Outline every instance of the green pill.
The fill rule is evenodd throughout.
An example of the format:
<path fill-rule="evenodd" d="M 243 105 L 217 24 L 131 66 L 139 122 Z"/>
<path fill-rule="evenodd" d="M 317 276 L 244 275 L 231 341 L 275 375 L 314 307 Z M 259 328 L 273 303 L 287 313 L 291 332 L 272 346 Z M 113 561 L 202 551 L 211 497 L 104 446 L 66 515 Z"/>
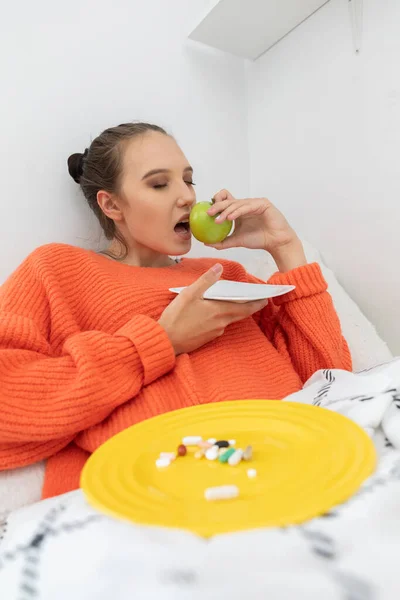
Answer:
<path fill-rule="evenodd" d="M 236 450 L 235 448 L 228 448 L 225 452 L 218 457 L 219 462 L 221 463 L 225 463 L 227 462 L 229 458 Z"/>

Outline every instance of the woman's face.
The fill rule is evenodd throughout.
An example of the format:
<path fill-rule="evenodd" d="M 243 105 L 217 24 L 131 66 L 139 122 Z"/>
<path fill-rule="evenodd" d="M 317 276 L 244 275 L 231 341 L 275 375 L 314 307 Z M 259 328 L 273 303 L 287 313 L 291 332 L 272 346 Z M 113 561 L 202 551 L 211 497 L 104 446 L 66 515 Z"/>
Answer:
<path fill-rule="evenodd" d="M 188 223 L 190 211 L 196 200 L 193 184 L 193 171 L 182 151 L 172 137 L 156 132 L 151 132 L 129 142 L 125 150 L 120 195 L 118 202 L 122 217 L 121 221 L 116 223 L 127 242 L 130 250 L 150 260 L 157 254 L 178 256 L 187 253 L 191 247 L 191 235 Z"/>

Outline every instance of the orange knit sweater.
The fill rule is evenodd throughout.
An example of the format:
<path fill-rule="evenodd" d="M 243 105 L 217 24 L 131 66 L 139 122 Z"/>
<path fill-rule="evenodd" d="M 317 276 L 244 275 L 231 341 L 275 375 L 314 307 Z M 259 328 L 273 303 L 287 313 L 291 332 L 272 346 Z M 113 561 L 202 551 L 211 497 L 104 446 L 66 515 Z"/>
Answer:
<path fill-rule="evenodd" d="M 276 284 L 295 284 L 297 289 L 287 295 L 273 300 L 261 313 L 229 326 L 223 336 L 190 354 L 175 356 L 167 335 L 157 321 L 164 309 L 174 297 L 167 288 L 191 284 L 216 261 L 212 259 L 185 259 L 171 267 L 157 268 L 130 267 L 92 252 L 61 244 L 52 244 L 40 248 L 31 254 L 0 289 L 0 470 L 23 466 L 48 457 L 43 498 L 78 488 L 80 472 L 88 455 L 112 435 L 135 423 L 164 412 L 183 407 L 238 398 L 264 398 L 279 399 L 301 388 L 303 382 L 317 369 L 333 367 L 351 369 L 351 357 L 341 334 L 340 325 L 318 264 L 311 264 L 284 274 L 277 273 L 269 281 Z M 221 260 L 224 268 L 223 279 L 257 282 L 240 264 Z"/>

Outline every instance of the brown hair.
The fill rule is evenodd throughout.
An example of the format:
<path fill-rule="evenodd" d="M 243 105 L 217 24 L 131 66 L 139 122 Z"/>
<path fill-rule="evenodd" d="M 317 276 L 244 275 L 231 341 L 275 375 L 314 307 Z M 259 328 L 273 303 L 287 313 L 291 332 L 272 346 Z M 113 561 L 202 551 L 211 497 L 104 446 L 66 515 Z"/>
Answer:
<path fill-rule="evenodd" d="M 120 190 L 124 152 L 126 143 L 132 139 L 152 131 L 168 135 L 164 129 L 156 125 L 142 122 L 123 124 L 107 129 L 94 139 L 85 152 L 72 154 L 68 159 L 68 171 L 75 182 L 79 184 L 90 207 L 97 217 L 107 239 L 111 240 L 115 238 L 120 242 L 126 254 L 128 250 L 126 243 L 122 235 L 118 230 L 113 220 L 104 214 L 97 202 L 97 194 L 101 189 L 111 193 L 118 194 Z"/>

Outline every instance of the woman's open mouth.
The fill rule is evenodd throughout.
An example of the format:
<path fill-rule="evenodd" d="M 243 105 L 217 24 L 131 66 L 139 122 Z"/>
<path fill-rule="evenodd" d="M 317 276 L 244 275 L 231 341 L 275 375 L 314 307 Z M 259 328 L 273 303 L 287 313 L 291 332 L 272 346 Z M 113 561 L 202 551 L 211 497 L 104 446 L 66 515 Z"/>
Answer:
<path fill-rule="evenodd" d="M 189 222 L 188 218 L 177 223 L 174 228 L 175 233 L 180 236 L 181 239 L 187 240 L 191 239 L 191 234 Z"/>

